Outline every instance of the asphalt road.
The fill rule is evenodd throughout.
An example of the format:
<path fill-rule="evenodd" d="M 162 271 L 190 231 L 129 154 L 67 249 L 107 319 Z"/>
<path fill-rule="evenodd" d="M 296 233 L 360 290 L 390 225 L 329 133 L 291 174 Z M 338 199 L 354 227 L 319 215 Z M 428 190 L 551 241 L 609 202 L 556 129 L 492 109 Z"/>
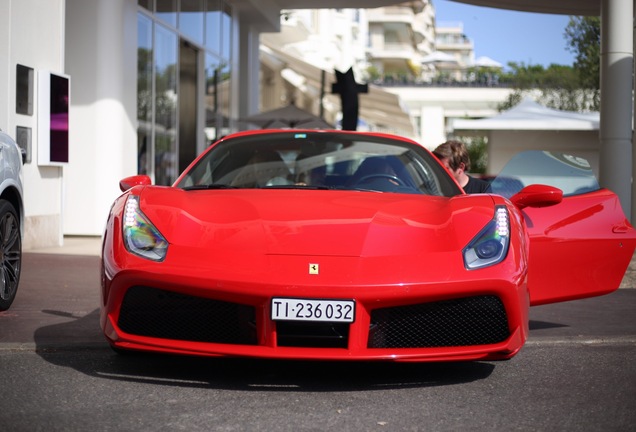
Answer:
<path fill-rule="evenodd" d="M 21 287 L 13 307 L 0 315 L 0 429 L 10 431 L 129 431 L 199 430 L 214 431 L 453 431 L 461 429 L 535 431 L 634 431 L 636 419 L 636 289 L 621 289 L 607 296 L 532 308 L 531 314 L 531 335 L 524 349 L 511 361 L 434 364 L 353 363 L 263 361 L 239 359 L 206 359 L 152 355 L 120 356 L 111 351 L 100 334 L 98 322 L 98 257 L 35 253 L 24 253 Z"/>

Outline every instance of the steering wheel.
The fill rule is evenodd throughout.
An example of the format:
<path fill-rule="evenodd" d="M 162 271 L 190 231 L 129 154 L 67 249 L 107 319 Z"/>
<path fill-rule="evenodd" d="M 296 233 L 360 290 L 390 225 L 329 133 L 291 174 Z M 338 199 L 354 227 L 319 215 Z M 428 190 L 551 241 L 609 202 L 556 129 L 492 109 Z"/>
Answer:
<path fill-rule="evenodd" d="M 354 186 L 367 182 L 373 179 L 385 179 L 394 182 L 397 186 L 407 187 L 407 185 L 398 177 L 394 175 L 382 173 L 375 173 L 373 174 L 366 175 L 357 180 L 354 184 Z"/>

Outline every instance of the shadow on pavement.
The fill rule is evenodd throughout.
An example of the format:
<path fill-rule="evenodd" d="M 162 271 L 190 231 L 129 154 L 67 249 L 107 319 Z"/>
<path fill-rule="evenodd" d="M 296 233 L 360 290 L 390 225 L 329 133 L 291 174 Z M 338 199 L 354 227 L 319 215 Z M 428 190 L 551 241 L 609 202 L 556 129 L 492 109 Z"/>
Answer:
<path fill-rule="evenodd" d="M 96 310 L 87 315 L 68 322 L 41 327 L 35 331 L 36 352 L 42 359 L 55 365 L 74 369 L 83 374 L 104 379 L 172 386 L 257 391 L 354 391 L 441 386 L 471 382 L 488 378 L 495 368 L 494 363 L 478 362 L 429 363 L 351 362 L 295 361 L 270 360 L 235 358 L 204 358 L 185 356 L 137 353 L 118 354 L 111 350 L 99 331 L 99 314 Z M 47 311 L 57 316 L 60 311 Z M 68 338 L 68 345 L 60 342 Z M 59 342 L 50 343 L 54 339 Z"/>
<path fill-rule="evenodd" d="M 530 320 L 529 323 L 529 330 L 531 331 L 533 330 L 550 329 L 568 327 L 567 325 L 559 323 L 543 321 L 535 320 Z"/>

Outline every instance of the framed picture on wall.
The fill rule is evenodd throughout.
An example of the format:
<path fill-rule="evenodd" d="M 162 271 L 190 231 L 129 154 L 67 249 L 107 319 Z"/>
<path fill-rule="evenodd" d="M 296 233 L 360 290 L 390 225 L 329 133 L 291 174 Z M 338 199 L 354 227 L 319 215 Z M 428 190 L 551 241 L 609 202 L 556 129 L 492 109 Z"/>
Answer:
<path fill-rule="evenodd" d="M 70 76 L 46 71 L 38 71 L 38 165 L 62 165 L 69 162 L 69 117 L 70 95 Z"/>

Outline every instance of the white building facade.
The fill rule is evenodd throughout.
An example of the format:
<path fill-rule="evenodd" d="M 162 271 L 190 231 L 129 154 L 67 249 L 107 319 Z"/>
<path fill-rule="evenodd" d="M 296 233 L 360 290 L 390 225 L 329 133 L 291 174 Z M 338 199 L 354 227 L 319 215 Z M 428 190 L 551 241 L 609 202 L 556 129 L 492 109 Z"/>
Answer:
<path fill-rule="evenodd" d="M 16 138 L 28 152 L 28 160 L 24 167 L 25 250 L 62 244 L 64 235 L 101 235 L 111 202 L 119 193 L 118 182 L 123 177 L 140 173 L 149 174 L 157 184 L 170 184 L 182 168 L 207 146 L 210 138 L 237 129 L 237 120 L 242 114 L 258 111 L 258 37 L 261 31 L 278 31 L 280 9 L 261 10 L 260 3 L 210 0 L 0 0 L 0 13 L 3 31 L 0 37 L 0 93 L 5 103 L 0 105 L 0 128 Z M 52 103 L 53 93 L 39 78 L 48 74 L 68 79 L 66 139 L 67 158 L 53 163 L 42 160 L 43 140 L 54 128 L 51 122 L 43 127 L 41 109 Z M 33 110 L 25 112 L 17 107 L 25 96 Z M 26 83 L 20 73 L 27 70 Z M 29 131 L 17 137 L 17 131 Z"/>
<path fill-rule="evenodd" d="M 386 78 L 390 77 L 397 81 L 419 77 L 422 72 L 422 58 L 434 50 L 434 9 L 430 0 L 418 0 L 399 3 L 392 6 L 372 9 L 367 11 L 368 27 L 368 47 L 367 54 L 369 63 L 378 74 Z"/>

